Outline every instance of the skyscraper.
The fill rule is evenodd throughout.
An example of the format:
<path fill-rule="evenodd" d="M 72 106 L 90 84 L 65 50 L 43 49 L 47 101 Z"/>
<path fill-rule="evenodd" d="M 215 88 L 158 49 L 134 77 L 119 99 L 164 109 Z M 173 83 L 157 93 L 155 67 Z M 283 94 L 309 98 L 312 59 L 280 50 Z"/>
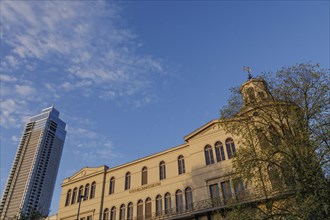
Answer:
<path fill-rule="evenodd" d="M 45 109 L 39 114 L 30 118 L 29 122 L 26 124 L 6 185 L 4 190 L 0 207 L 0 219 L 12 219 L 21 215 L 28 216 L 34 212 L 37 212 L 44 216 L 48 214 L 59 165 L 61 156 L 66 134 L 65 128 L 66 124 L 59 117 L 59 112 L 53 106 Z"/>

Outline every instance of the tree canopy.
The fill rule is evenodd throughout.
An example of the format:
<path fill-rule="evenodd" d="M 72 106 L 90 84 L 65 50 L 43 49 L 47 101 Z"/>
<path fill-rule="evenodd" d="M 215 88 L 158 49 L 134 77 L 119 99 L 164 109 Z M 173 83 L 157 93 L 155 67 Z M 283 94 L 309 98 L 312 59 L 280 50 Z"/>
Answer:
<path fill-rule="evenodd" d="M 264 203 L 252 208 L 245 209 L 244 214 L 248 209 L 251 216 L 245 214 L 246 219 L 297 219 L 326 219 L 330 214 L 329 209 L 330 199 L 329 181 L 330 173 L 329 165 L 330 161 L 329 132 L 330 117 L 329 112 L 329 70 L 316 65 L 307 63 L 283 68 L 275 73 L 265 73 L 258 77 L 249 80 L 239 88 L 232 89 L 232 94 L 227 105 L 220 110 L 222 125 L 227 132 L 240 136 L 239 148 L 233 161 L 233 165 L 237 173 L 249 185 L 253 185 L 262 189 L 262 193 L 265 197 Z M 233 211 L 230 215 L 232 220 L 236 218 Z M 257 91 L 254 91 L 253 85 Z"/>

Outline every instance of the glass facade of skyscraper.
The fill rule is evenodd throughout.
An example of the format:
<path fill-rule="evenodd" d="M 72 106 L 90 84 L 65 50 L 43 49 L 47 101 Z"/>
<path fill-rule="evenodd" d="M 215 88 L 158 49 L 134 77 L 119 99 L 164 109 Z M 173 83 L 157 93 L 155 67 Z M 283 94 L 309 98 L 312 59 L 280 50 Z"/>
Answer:
<path fill-rule="evenodd" d="M 38 115 L 31 117 L 24 130 L 5 188 L 0 206 L 0 219 L 9 219 L 17 217 L 21 215 L 28 216 L 33 212 L 37 212 L 42 215 L 48 214 L 61 156 L 66 134 L 65 128 L 66 124 L 59 117 L 59 112 L 53 106 L 45 109 Z"/>

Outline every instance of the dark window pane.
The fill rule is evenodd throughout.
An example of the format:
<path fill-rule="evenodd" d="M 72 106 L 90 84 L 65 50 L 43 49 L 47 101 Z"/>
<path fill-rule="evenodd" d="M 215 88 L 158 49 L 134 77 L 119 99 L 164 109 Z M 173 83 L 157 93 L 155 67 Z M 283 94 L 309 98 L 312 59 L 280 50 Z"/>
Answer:
<path fill-rule="evenodd" d="M 152 214 L 151 199 L 149 198 L 146 199 L 145 208 L 145 219 L 147 219 L 151 218 Z"/>
<path fill-rule="evenodd" d="M 224 181 L 226 182 L 221 182 L 221 187 L 223 196 L 225 203 L 229 200 L 232 196 L 231 190 L 230 183 L 229 181 Z"/>
<path fill-rule="evenodd" d="M 139 220 L 143 220 L 143 201 L 141 200 L 138 201 L 137 210 L 137 219 Z"/>

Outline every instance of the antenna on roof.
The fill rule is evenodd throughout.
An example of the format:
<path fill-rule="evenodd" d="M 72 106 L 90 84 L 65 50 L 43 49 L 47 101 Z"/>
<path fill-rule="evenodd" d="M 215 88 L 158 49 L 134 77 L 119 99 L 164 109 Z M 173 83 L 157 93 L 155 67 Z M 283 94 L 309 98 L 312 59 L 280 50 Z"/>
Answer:
<path fill-rule="evenodd" d="M 252 79 L 253 77 L 251 73 L 251 68 L 248 66 L 243 66 L 243 71 L 247 71 L 248 73 L 248 80 Z"/>

